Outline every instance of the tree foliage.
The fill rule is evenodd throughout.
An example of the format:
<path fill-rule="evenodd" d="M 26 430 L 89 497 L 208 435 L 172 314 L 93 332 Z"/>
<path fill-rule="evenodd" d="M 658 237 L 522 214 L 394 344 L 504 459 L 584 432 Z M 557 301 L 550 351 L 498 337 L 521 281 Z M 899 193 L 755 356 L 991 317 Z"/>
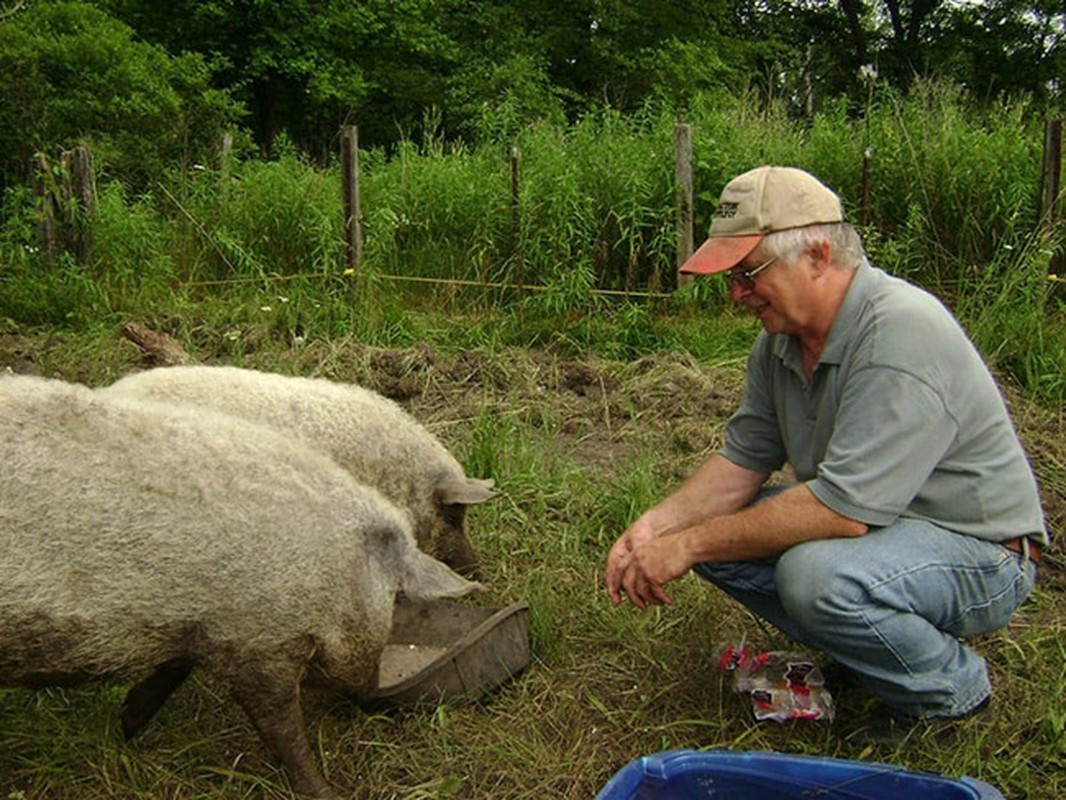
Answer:
<path fill-rule="evenodd" d="M 980 4 L 965 4 L 953 7 L 942 21 L 938 38 L 941 72 L 958 80 L 969 88 L 976 97 L 987 98 L 1002 94 L 1028 94 L 1045 103 L 1062 97 L 1066 75 L 1066 6 L 1059 0 L 987 0 Z"/>
<path fill-rule="evenodd" d="M 819 94 L 826 99 L 861 91 L 860 69 L 867 65 L 880 81 L 905 92 L 920 78 L 948 79 L 968 88 L 974 100 L 989 101 L 1001 95 L 1027 95 L 1047 107 L 1063 101 L 1062 75 L 1066 74 L 1066 7 L 1058 0 L 854 0 L 827 3 L 822 0 L 783 0 L 783 4 L 771 7 L 770 19 L 775 26 L 786 22 L 794 32 L 792 61 L 783 60 L 779 66 L 785 76 L 806 72 L 807 84 L 820 86 Z"/>
<path fill-rule="evenodd" d="M 138 41 L 130 28 L 92 5 L 77 2 L 25 4 L 0 23 L 0 146 L 0 175 L 6 181 L 24 181 L 36 152 L 51 152 L 91 141 L 98 166 L 134 179 L 151 173 L 170 163 L 205 158 L 216 146 L 222 129 L 238 121 L 242 112 L 225 91 L 212 85 L 212 71 L 202 56 L 191 52 L 174 58 L 158 47 Z"/>
<path fill-rule="evenodd" d="M 844 99 L 851 113 L 865 112 L 872 80 L 905 93 L 921 78 L 947 78 L 985 102 L 1004 94 L 1027 96 L 1039 111 L 1062 109 L 1066 12 L 1058 0 L 684 0 L 393 0 L 132 0 L 7 0 L 0 10 L 0 169 L 5 177 L 24 169 L 31 153 L 90 137 L 107 158 L 135 172 L 164 161 L 207 157 L 206 145 L 243 110 L 250 135 L 264 154 L 276 153 L 279 136 L 323 163 L 337 151 L 337 131 L 344 124 L 358 124 L 362 145 L 393 147 L 398 140 L 431 140 L 443 136 L 510 141 L 531 121 L 570 122 L 606 107 L 626 114 L 654 104 L 684 115 L 696 103 L 727 94 L 781 102 L 805 118 Z"/>
<path fill-rule="evenodd" d="M 101 0 L 98 4 L 136 29 L 139 35 L 174 54 L 192 52 L 208 54 L 220 64 L 219 77 L 250 110 L 253 135 L 266 151 L 281 131 L 313 153 L 335 146 L 339 126 L 346 123 L 359 124 L 368 139 L 380 141 L 395 139 L 398 130 L 409 128 L 422 117 L 422 109 L 440 101 L 448 73 L 461 54 L 444 28 L 454 0 L 367 0 L 357 3 L 344 0 L 178 0 L 162 3 L 152 0 Z"/>

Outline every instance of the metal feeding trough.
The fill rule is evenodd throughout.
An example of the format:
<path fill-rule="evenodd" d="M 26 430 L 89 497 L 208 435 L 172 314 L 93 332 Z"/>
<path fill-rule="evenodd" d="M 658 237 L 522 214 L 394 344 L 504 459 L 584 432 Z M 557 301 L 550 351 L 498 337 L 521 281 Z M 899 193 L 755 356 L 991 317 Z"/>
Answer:
<path fill-rule="evenodd" d="M 530 641 L 527 603 L 520 602 L 504 607 L 477 607 L 446 601 L 426 602 L 399 601 L 394 611 L 393 632 L 380 660 L 378 685 L 364 704 L 375 708 L 416 705 L 423 702 L 474 700 L 492 691 L 522 671 L 530 661 Z"/>

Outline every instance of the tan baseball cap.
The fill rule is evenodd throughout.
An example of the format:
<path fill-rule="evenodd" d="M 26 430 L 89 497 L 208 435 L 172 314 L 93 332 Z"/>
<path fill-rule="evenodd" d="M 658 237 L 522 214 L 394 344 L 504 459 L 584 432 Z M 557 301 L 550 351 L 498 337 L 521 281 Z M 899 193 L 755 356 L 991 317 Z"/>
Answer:
<path fill-rule="evenodd" d="M 736 177 L 725 186 L 714 214 L 708 240 L 679 268 L 682 273 L 711 274 L 731 269 L 753 250 L 767 233 L 810 225 L 843 222 L 842 203 L 836 194 L 807 172 L 793 167 L 761 166 Z"/>

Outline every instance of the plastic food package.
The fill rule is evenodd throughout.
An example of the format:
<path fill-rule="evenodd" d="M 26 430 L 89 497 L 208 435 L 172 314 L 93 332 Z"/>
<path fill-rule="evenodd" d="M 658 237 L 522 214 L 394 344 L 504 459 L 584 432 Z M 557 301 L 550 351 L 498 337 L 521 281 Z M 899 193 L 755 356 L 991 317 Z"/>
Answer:
<path fill-rule="evenodd" d="M 735 672 L 735 690 L 750 694 L 756 719 L 782 721 L 795 719 L 832 720 L 834 713 L 833 699 L 825 685 L 821 670 L 807 654 L 781 651 L 753 653 L 743 643 L 723 645 L 719 648 L 716 661 L 718 668 Z"/>

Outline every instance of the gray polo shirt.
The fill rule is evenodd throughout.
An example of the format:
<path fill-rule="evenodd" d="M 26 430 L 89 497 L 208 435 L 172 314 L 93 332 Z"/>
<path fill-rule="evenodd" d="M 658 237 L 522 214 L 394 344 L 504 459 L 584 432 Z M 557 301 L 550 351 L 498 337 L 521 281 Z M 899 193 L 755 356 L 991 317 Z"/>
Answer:
<path fill-rule="evenodd" d="M 1031 533 L 1047 545 L 1047 535 L 1036 482 L 995 381 L 977 351 L 951 313 L 929 293 L 864 263 L 854 276 L 809 384 L 805 376 L 798 340 L 789 335 L 760 333 L 749 356 L 745 392 L 740 408 L 728 422 L 722 455 L 751 470 L 770 472 L 788 462 L 820 501 L 840 514 L 873 526 L 885 526 L 902 517 L 926 520 L 947 529 L 993 541 Z"/>

